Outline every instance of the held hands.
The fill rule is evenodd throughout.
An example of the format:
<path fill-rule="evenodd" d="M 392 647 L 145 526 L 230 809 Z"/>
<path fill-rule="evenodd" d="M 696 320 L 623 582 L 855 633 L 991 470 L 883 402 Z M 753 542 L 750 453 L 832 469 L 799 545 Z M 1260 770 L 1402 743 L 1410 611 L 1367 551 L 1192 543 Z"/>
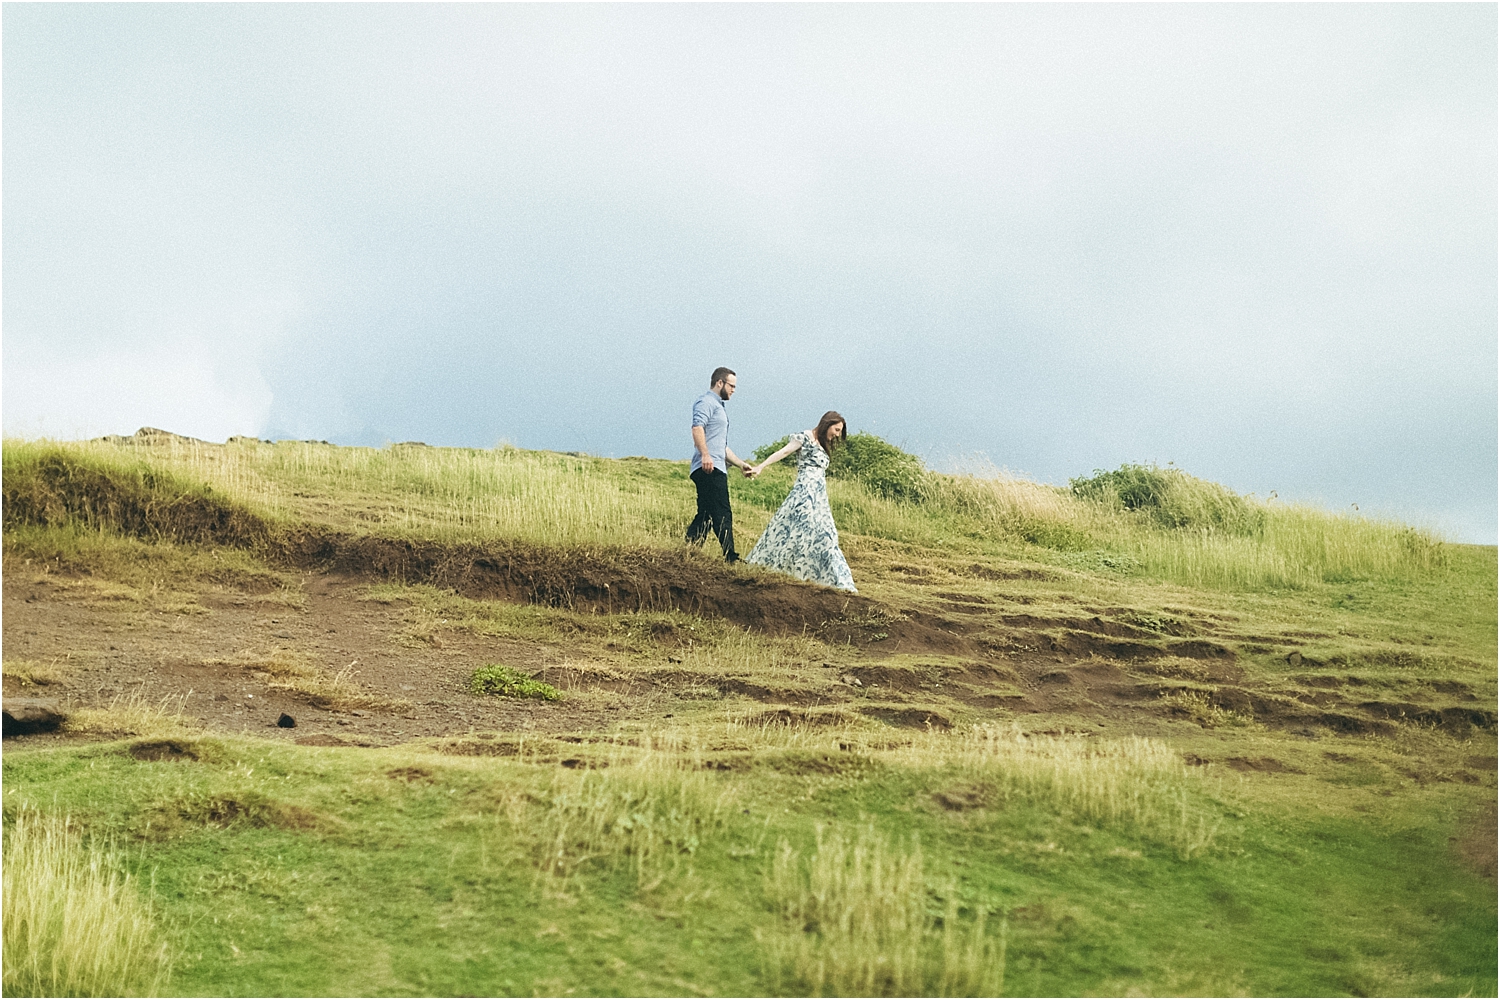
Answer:
<path fill-rule="evenodd" d="M 751 465 L 747 463 L 741 466 L 741 471 L 746 479 L 754 479 L 762 471 L 761 467 Z"/>

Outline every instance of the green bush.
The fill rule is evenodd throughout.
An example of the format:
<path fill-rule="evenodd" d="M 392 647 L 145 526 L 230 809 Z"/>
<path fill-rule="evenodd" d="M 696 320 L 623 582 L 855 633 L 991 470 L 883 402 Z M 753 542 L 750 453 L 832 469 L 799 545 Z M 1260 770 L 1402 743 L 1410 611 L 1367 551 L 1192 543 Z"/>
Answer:
<path fill-rule="evenodd" d="M 772 442 L 757 448 L 754 452 L 754 465 L 763 461 L 786 445 L 790 439 L 789 435 L 785 435 L 780 438 Z"/>
<path fill-rule="evenodd" d="M 833 449 L 828 475 L 838 478 L 859 480 L 872 493 L 889 499 L 920 502 L 928 498 L 931 488 L 928 474 L 920 458 L 905 452 L 874 434 L 859 432 L 850 435 Z M 760 463 L 790 442 L 789 436 L 784 436 L 754 451 L 755 462 Z"/>
<path fill-rule="evenodd" d="M 1264 513 L 1241 496 L 1219 484 L 1199 479 L 1175 468 L 1126 463 L 1115 471 L 1095 470 L 1093 476 L 1070 479 L 1069 484 L 1075 496 L 1102 504 L 1112 509 L 1135 511 L 1161 528 L 1204 528 L 1236 534 L 1252 534 L 1264 527 Z"/>
<path fill-rule="evenodd" d="M 561 694 L 556 688 L 543 682 L 537 681 L 516 669 L 498 664 L 488 664 L 476 670 L 471 676 L 469 687 L 471 692 L 477 695 L 493 694 L 504 697 L 527 698 L 556 701 L 561 699 Z"/>
<path fill-rule="evenodd" d="M 871 492 L 888 499 L 921 503 L 930 493 L 929 478 L 921 460 L 873 434 L 861 432 L 849 435 L 842 444 L 834 448 L 828 474 L 840 478 L 858 479 Z"/>

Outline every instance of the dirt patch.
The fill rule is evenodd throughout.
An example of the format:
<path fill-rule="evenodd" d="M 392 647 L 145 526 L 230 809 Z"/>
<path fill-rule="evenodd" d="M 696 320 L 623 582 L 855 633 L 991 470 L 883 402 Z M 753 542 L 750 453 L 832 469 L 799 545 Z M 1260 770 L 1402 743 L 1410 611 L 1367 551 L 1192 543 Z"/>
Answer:
<path fill-rule="evenodd" d="M 1166 651 L 1172 655 L 1191 659 L 1214 660 L 1235 660 L 1235 654 L 1233 650 L 1219 644 L 1203 640 L 1190 640 L 1171 644 Z"/>
<path fill-rule="evenodd" d="M 993 606 L 995 601 L 984 596 L 963 593 L 938 591 L 932 595 L 947 602 L 961 606 L 967 605 Z"/>
<path fill-rule="evenodd" d="M 1043 570 L 1027 567 L 990 567 L 979 564 L 973 564 L 966 570 L 969 575 L 989 581 L 1012 581 L 1019 580 L 1052 581 L 1062 579 L 1062 575 Z"/>
<path fill-rule="evenodd" d="M 1234 770 L 1244 773 L 1281 773 L 1304 774 L 1305 772 L 1271 757 L 1250 758 L 1244 757 L 1231 757 L 1224 761 L 1225 765 Z"/>
<path fill-rule="evenodd" d="M 360 745 L 368 746 L 368 743 L 356 743 L 333 734 L 323 733 L 300 737 L 294 741 L 298 746 L 330 747 Z"/>
<path fill-rule="evenodd" d="M 1500 838 L 1500 832 L 1497 828 L 1497 803 L 1492 801 L 1469 822 L 1454 840 L 1455 851 L 1465 865 L 1480 875 L 1493 881 L 1497 879 L 1497 842 Z"/>
<path fill-rule="evenodd" d="M 993 790 L 987 786 L 978 784 L 961 784 L 935 792 L 932 797 L 937 804 L 947 811 L 966 811 L 984 807 L 992 796 Z"/>
<path fill-rule="evenodd" d="M 862 714 L 898 728 L 947 730 L 952 729 L 952 722 L 941 713 L 926 709 L 906 708 L 870 707 L 861 709 Z"/>
<path fill-rule="evenodd" d="M 191 742 L 175 740 L 147 740 L 131 744 L 127 751 L 131 757 L 141 761 L 187 760 L 196 761 L 201 758 L 196 744 Z"/>
<path fill-rule="evenodd" d="M 1437 708 L 1409 703 L 1400 703 L 1370 701 L 1359 704 L 1360 708 L 1379 718 L 1436 726 L 1462 737 L 1472 729 L 1492 732 L 1496 727 L 1496 713 L 1486 710 L 1456 706 Z"/>
<path fill-rule="evenodd" d="M 406 782 L 431 781 L 433 772 L 421 767 L 409 766 L 394 769 L 386 773 L 389 778 Z"/>
<path fill-rule="evenodd" d="M 298 831 L 311 831 L 328 827 L 331 822 L 328 818 L 307 808 L 266 798 L 255 794 L 241 796 L 213 796 L 182 799 L 164 806 L 160 812 L 187 824 L 226 827 L 242 824 L 257 827 L 270 827 Z"/>
<path fill-rule="evenodd" d="M 53 700 L 45 699 L 18 698 L 6 697 L 4 701 L 3 716 L 3 725 L 0 729 L 4 738 L 54 732 L 58 730 L 66 719 L 66 715 Z"/>
<path fill-rule="evenodd" d="M 851 669 L 848 673 L 859 680 L 861 686 L 869 688 L 881 688 L 906 693 L 916 692 L 935 685 L 940 673 L 936 670 L 922 671 L 877 665 Z"/>
<path fill-rule="evenodd" d="M 818 711 L 805 711 L 792 708 L 782 708 L 749 717 L 743 720 L 744 725 L 755 727 L 780 726 L 818 728 L 825 727 L 842 727 L 850 725 L 853 720 L 849 715 L 840 710 Z"/>
<path fill-rule="evenodd" d="M 716 686 L 721 693 L 742 695 L 763 702 L 808 706 L 825 703 L 829 699 L 819 693 L 802 689 L 793 689 L 767 686 L 748 680 L 736 678 L 718 680 Z"/>
<path fill-rule="evenodd" d="M 54 586 L 46 599 L 28 603 L 16 597 L 32 592 L 27 571 L 7 564 L 4 580 L 4 639 L 7 656 L 67 656 L 73 667 L 58 697 L 70 711 L 136 701 L 151 707 L 163 705 L 214 732 L 233 732 L 313 746 L 375 746 L 472 731 L 589 730 L 608 727 L 628 712 L 653 711 L 655 694 L 648 692 L 613 701 L 606 696 L 547 702 L 477 697 L 468 691 L 468 676 L 480 664 L 504 661 L 532 674 L 561 657 L 552 648 L 510 638 L 444 630 L 444 646 L 412 646 L 405 637 L 408 609 L 365 599 L 361 581 L 323 576 L 306 577 L 298 605 L 260 603 L 210 586 L 199 598 L 208 613 L 165 612 L 135 602 L 91 600 L 78 590 Z M 282 679 L 256 666 L 289 656 L 327 676 L 340 676 L 372 702 L 369 708 L 334 709 L 308 693 L 282 687 Z M 277 727 L 282 713 L 296 718 L 296 728 Z M 28 743 L 54 738 L 41 734 L 16 737 Z"/>
<path fill-rule="evenodd" d="M 458 756 L 493 757 L 518 756 L 520 749 L 518 742 L 482 737 L 471 739 L 458 739 L 445 741 L 436 746 L 440 753 Z"/>

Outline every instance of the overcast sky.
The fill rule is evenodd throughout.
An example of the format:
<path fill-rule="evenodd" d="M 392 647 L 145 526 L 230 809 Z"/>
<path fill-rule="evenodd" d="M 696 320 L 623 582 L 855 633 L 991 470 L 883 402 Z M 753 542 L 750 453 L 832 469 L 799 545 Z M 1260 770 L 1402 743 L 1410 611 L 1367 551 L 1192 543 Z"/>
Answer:
<path fill-rule="evenodd" d="M 690 404 L 720 363 L 739 372 L 730 445 L 744 453 L 833 409 L 945 469 L 985 461 L 1052 482 L 1129 461 L 1168 461 L 1239 490 L 1397 515 L 1472 542 L 1497 540 L 1497 9 L 1495 5 L 174 5 L 6 4 L 3 9 L 3 423 L 6 434 L 76 437 L 154 426 L 219 441 L 235 433 L 376 445 L 403 440 L 687 457 Z"/>

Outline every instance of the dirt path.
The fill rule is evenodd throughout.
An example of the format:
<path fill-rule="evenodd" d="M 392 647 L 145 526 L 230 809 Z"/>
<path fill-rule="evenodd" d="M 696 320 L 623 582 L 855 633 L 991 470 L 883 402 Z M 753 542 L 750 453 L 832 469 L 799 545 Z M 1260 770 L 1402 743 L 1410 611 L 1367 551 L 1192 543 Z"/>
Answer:
<path fill-rule="evenodd" d="M 80 582 L 8 572 L 3 583 L 5 660 L 56 664 L 63 683 L 22 687 L 7 676 L 4 697 L 53 697 L 72 709 L 105 707 L 118 700 L 167 701 L 211 730 L 241 732 L 290 740 L 382 744 L 410 738 L 467 732 L 471 729 L 568 731 L 604 728 L 624 717 L 654 714 L 654 698 L 635 696 L 629 705 L 604 698 L 571 698 L 562 702 L 514 701 L 471 695 L 465 687 L 471 671 L 487 662 L 501 662 L 533 672 L 559 660 L 558 652 L 533 644 L 460 633 L 444 633 L 438 645 L 403 642 L 404 608 L 361 599 L 365 584 L 332 576 L 307 578 L 305 606 L 297 608 L 234 592 L 203 594 L 197 610 L 144 607 L 134 601 L 113 599 Z M 324 665 L 328 673 L 341 671 L 388 707 L 350 710 L 320 708 L 304 694 L 275 687 L 272 676 L 255 665 L 280 650 Z M 283 712 L 296 720 L 295 728 L 277 727 Z"/>

